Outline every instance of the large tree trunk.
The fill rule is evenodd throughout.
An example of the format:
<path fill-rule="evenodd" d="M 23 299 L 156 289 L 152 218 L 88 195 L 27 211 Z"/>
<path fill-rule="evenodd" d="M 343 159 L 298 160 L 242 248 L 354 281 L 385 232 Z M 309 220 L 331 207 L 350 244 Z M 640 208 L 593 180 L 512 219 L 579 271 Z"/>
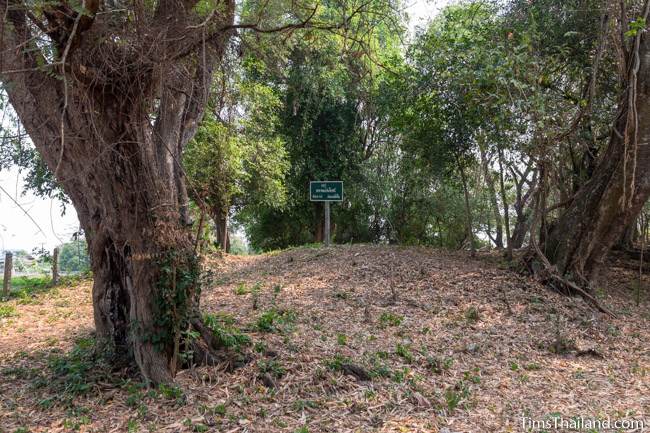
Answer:
<path fill-rule="evenodd" d="M 631 72 L 638 70 L 637 79 L 632 76 L 628 81 L 627 89 L 620 102 L 620 109 L 608 147 L 603 153 L 591 179 L 582 186 L 573 200 L 550 230 L 543 246 L 544 253 L 563 275 L 585 286 L 597 278 L 598 270 L 612 247 L 621 237 L 625 228 L 631 224 L 640 212 L 650 193 L 650 41 L 645 32 L 640 32 L 638 58 L 632 50 L 629 60 Z"/>
<path fill-rule="evenodd" d="M 26 7 L 2 3 L 2 14 L 0 75 L 12 105 L 38 151 L 73 203 L 87 238 L 94 279 L 93 292 L 94 316 L 98 339 L 112 345 L 118 353 L 132 355 L 145 379 L 154 383 L 170 382 L 178 369 L 181 331 L 193 326 L 209 341 L 200 322 L 198 306 L 197 268 L 183 172 L 179 164 L 182 149 L 194 133 L 202 114 L 213 69 L 220 60 L 230 33 L 222 29 L 232 24 L 234 3 L 229 2 L 224 10 L 214 15 L 215 22 L 198 31 L 199 39 L 188 29 L 206 19 L 190 13 L 193 3 L 162 0 L 155 11 L 148 13 L 138 10 L 132 22 L 110 8 L 94 17 L 97 7 L 81 15 L 61 3 L 44 7 L 54 46 L 56 63 L 50 65 L 35 43 Z M 75 24 L 67 27 L 54 19 L 61 10 L 75 19 Z M 131 25 L 144 25 L 146 32 L 132 32 Z M 195 343 L 207 348 L 213 341 Z M 221 30 L 212 34 L 214 23 Z"/>
<path fill-rule="evenodd" d="M 228 213 L 227 208 L 224 212 L 223 208 L 221 207 L 213 209 L 212 215 L 213 221 L 215 225 L 215 232 L 217 245 L 225 252 L 228 253 L 230 252 L 230 243 L 229 232 Z"/>

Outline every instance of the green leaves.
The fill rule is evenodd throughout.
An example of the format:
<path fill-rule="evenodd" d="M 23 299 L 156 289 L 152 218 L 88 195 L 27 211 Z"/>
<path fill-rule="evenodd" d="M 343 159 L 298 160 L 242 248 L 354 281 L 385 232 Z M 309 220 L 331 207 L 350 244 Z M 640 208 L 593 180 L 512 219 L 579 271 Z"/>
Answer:
<path fill-rule="evenodd" d="M 625 37 L 632 38 L 630 37 L 635 37 L 639 32 L 645 30 L 647 24 L 645 18 L 641 17 L 638 17 L 637 19 L 629 23 L 628 28 L 629 26 L 629 30 L 624 33 Z"/>

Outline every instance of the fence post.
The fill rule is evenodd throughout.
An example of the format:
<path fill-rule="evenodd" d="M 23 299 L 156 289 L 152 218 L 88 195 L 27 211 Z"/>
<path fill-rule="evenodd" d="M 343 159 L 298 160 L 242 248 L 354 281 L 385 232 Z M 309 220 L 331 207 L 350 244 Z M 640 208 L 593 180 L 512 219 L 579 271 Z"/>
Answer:
<path fill-rule="evenodd" d="M 55 247 L 53 251 L 52 260 L 52 285 L 54 285 L 58 284 L 59 279 L 58 262 L 59 252 L 59 248 Z"/>
<path fill-rule="evenodd" d="M 12 259 L 13 256 L 11 252 L 6 252 L 4 266 L 3 297 L 8 298 L 11 287 L 12 265 L 13 260 Z"/>

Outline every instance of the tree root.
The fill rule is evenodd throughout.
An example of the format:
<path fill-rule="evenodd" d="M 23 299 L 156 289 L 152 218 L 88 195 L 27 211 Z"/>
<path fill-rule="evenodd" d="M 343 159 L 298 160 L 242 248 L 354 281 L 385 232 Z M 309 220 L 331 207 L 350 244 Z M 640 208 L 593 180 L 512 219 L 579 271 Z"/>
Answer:
<path fill-rule="evenodd" d="M 232 371 L 245 365 L 250 362 L 252 358 L 246 354 L 236 353 L 223 346 L 211 330 L 203 321 L 200 317 L 196 317 L 189 321 L 191 328 L 199 334 L 198 338 L 192 340 L 188 348 L 192 354 L 191 359 L 186 359 L 183 367 L 188 368 L 191 366 L 202 365 L 214 366 L 221 365 L 225 366 L 225 371 Z"/>
<path fill-rule="evenodd" d="M 584 289 L 574 282 L 560 275 L 555 266 L 551 264 L 534 241 L 531 245 L 533 246 L 523 258 L 523 262 L 530 273 L 534 275 L 545 285 L 562 294 L 570 296 L 575 295 L 581 296 L 587 303 L 597 310 L 613 318 L 618 318 L 615 314 L 600 304 L 600 303 L 589 291 Z M 586 279 L 583 283 L 588 287 Z"/>

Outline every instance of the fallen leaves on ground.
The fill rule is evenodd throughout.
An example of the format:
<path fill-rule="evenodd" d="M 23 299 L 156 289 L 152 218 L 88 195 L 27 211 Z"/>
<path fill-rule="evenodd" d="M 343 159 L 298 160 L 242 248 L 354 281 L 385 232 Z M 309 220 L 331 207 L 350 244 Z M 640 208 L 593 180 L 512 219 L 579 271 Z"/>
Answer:
<path fill-rule="evenodd" d="M 615 320 L 597 313 L 579 298 L 569 298 L 550 292 L 531 279 L 512 272 L 493 254 L 474 259 L 465 254 L 423 248 L 357 245 L 326 248 L 301 248 L 257 256 L 224 256 L 208 258 L 205 263 L 216 275 L 202 295 L 203 310 L 225 320 L 229 327 L 250 337 L 251 344 L 241 349 L 251 360 L 240 368 L 198 367 L 180 372 L 175 388 L 147 390 L 133 372 L 114 365 L 110 375 L 100 375 L 101 367 L 86 368 L 84 354 L 75 348 L 92 334 L 92 309 L 89 282 L 39 295 L 30 303 L 14 301 L 16 315 L 0 319 L 0 431 L 70 431 L 125 432 L 129 431 L 310 432 L 522 432 L 522 416 L 540 420 L 553 415 L 620 418 L 629 417 L 650 419 L 650 367 L 648 293 L 639 307 L 634 304 L 634 272 L 617 267 L 607 270 L 601 301 L 619 314 Z"/>

